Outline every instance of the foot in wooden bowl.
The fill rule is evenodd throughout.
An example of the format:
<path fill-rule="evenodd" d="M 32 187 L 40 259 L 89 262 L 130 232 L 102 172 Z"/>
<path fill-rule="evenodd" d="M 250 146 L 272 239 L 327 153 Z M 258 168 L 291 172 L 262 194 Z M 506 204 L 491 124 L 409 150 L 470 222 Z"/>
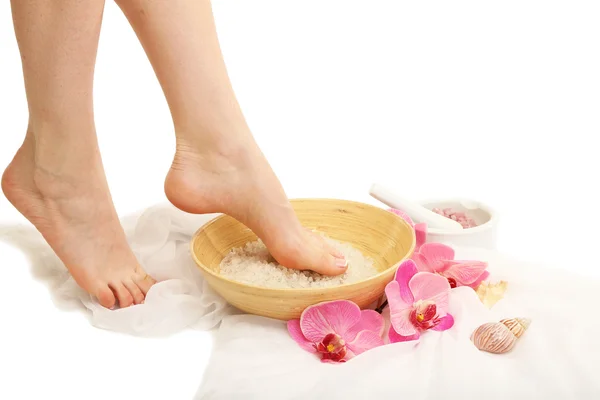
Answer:
<path fill-rule="evenodd" d="M 225 213 L 235 218 L 251 229 L 265 244 L 273 256 L 280 264 L 289 268 L 301 270 L 310 270 L 329 276 L 338 275 L 346 271 L 347 263 L 343 255 L 331 246 L 320 236 L 302 227 L 280 183 L 266 159 L 250 135 L 242 136 L 235 141 L 233 147 L 226 147 L 229 143 L 219 146 L 208 140 L 203 143 L 178 139 L 177 151 L 172 165 L 165 182 L 165 190 L 168 198 L 175 206 L 187 212 L 199 214 L 210 213 Z"/>

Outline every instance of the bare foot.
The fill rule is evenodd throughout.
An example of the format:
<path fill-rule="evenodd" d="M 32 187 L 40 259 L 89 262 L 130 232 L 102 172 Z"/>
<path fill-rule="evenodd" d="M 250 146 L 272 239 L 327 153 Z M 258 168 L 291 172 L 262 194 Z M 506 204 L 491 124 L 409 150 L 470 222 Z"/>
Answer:
<path fill-rule="evenodd" d="M 99 157 L 89 161 L 87 166 L 78 170 L 69 168 L 47 168 L 36 164 L 35 140 L 30 133 L 2 177 L 2 190 L 8 199 L 40 232 L 70 272 L 78 284 L 96 298 L 104 307 L 111 308 L 117 304 L 122 308 L 143 302 L 146 293 L 155 282 L 140 266 L 127 244 L 125 235 L 113 205 Z"/>
<path fill-rule="evenodd" d="M 165 181 L 165 191 L 168 198 L 175 206 L 189 213 L 225 213 L 237 219 L 255 232 L 263 241 L 275 259 L 286 267 L 301 270 L 311 270 L 327 275 L 338 275 L 346 271 L 348 264 L 341 253 L 327 245 L 323 239 L 302 227 L 279 181 L 262 153 L 250 135 L 231 142 L 237 143 L 231 148 L 219 148 L 215 146 L 197 145 L 178 140 L 177 149 L 172 166 Z"/>

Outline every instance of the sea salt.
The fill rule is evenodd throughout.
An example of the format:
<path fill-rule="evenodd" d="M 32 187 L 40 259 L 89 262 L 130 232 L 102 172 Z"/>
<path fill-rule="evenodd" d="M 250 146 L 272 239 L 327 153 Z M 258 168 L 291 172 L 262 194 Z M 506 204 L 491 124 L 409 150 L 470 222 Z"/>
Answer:
<path fill-rule="evenodd" d="M 319 288 L 336 286 L 358 282 L 377 274 L 374 264 L 372 259 L 363 255 L 360 251 L 356 249 L 349 244 L 340 242 L 324 237 L 327 242 L 343 254 L 348 262 L 347 272 L 337 276 L 326 276 L 310 271 L 300 271 L 287 268 L 277 263 L 272 257 L 264 244 L 259 240 L 247 243 L 244 247 L 234 248 L 225 256 L 220 265 L 220 272 L 222 276 L 235 281 L 256 286 L 281 289 L 312 288 Z"/>
<path fill-rule="evenodd" d="M 454 211 L 450 208 L 446 208 L 442 209 L 438 208 L 433 208 L 432 211 L 447 218 L 451 219 L 461 224 L 462 228 L 470 228 L 478 226 L 474 219 L 468 216 L 463 212 Z"/>

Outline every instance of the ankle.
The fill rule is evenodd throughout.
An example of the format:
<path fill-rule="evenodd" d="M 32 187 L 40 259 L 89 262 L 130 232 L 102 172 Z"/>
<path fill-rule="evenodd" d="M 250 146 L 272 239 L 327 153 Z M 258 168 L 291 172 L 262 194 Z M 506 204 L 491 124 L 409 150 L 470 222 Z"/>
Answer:
<path fill-rule="evenodd" d="M 73 104 L 63 105 L 64 109 L 32 110 L 29 115 L 28 127 L 28 131 L 35 134 L 37 136 L 46 134 L 59 135 L 62 137 L 68 137 L 78 132 L 80 136 L 87 134 L 95 134 L 95 125 L 93 111 L 91 108 L 83 107 Z"/>
<path fill-rule="evenodd" d="M 217 151 L 227 154 L 234 148 L 244 145 L 248 145 L 254 142 L 251 132 L 243 116 L 235 114 L 231 115 L 221 115 L 217 114 L 206 115 L 198 114 L 192 119 L 188 119 L 174 118 L 174 123 L 177 142 L 195 147 L 197 149 L 205 149 L 210 152 Z"/>
<path fill-rule="evenodd" d="M 60 146 L 52 142 L 52 137 L 48 132 L 38 133 L 28 129 L 25 140 L 19 149 L 3 175 L 2 184 L 5 191 L 25 190 L 41 198 L 52 199 L 68 198 L 85 194 L 96 195 L 101 187 L 103 172 L 98 152 L 88 151 L 80 151 L 75 147 L 60 141 Z"/>
<path fill-rule="evenodd" d="M 176 146 L 176 157 L 180 157 L 191 158 L 196 161 L 207 163 L 221 163 L 239 165 L 244 165 L 251 160 L 251 156 L 259 150 L 250 132 L 248 131 L 241 131 L 221 132 L 214 130 L 206 130 L 200 128 L 196 129 L 177 133 Z"/>
<path fill-rule="evenodd" d="M 30 120 L 26 138 L 21 149 L 29 154 L 36 169 L 46 171 L 55 176 L 80 176 L 91 171 L 101 168 L 101 160 L 93 121 L 89 122 L 73 120 L 49 121 Z"/>

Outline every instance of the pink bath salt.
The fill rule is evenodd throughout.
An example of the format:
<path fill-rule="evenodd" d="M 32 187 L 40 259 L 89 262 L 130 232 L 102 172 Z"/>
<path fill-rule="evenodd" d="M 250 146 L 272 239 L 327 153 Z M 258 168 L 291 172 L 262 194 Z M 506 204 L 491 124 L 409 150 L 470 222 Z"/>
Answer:
<path fill-rule="evenodd" d="M 432 211 L 447 218 L 451 219 L 461 224 L 464 229 L 469 228 L 476 227 L 477 223 L 471 218 L 467 216 L 464 212 L 454 211 L 450 208 L 446 208 L 442 209 L 438 208 L 433 208 Z"/>

